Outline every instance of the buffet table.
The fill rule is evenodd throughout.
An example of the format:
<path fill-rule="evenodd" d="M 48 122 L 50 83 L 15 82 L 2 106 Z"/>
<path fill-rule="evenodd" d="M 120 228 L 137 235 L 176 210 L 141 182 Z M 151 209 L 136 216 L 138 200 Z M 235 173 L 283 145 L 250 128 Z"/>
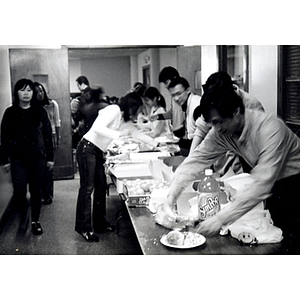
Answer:
<path fill-rule="evenodd" d="M 217 254 L 222 255 L 243 255 L 250 254 L 254 255 L 277 254 L 281 254 L 281 243 L 267 244 L 260 244 L 251 246 L 241 245 L 239 241 L 229 236 L 231 235 L 210 237 L 206 238 L 206 242 L 201 246 L 189 249 L 177 249 L 165 246 L 160 241 L 161 237 L 169 232 L 171 230 L 155 223 L 154 214 L 151 213 L 147 207 L 129 207 L 125 201 L 126 206 L 143 254 L 148 255 L 210 255 Z"/>
<path fill-rule="evenodd" d="M 170 229 L 163 227 L 155 222 L 155 214 L 150 211 L 147 207 L 133 207 L 129 206 L 128 202 L 124 196 L 121 186 L 122 186 L 122 181 L 127 177 L 123 173 L 123 168 L 127 168 L 127 171 L 134 170 L 134 165 L 125 167 L 112 169 L 112 178 L 116 186 L 121 198 L 124 202 L 129 215 L 138 240 L 142 251 L 144 255 L 210 255 L 214 254 L 235 255 L 243 255 L 250 254 L 254 255 L 277 254 L 281 254 L 281 243 L 248 245 L 242 245 L 237 239 L 233 238 L 229 234 L 225 236 L 220 235 L 212 237 L 206 237 L 206 242 L 202 245 L 198 247 L 187 249 L 177 249 L 163 245 L 160 241 L 161 237 L 171 231 Z M 146 179 L 149 175 L 145 165 L 141 164 L 136 166 L 140 171 L 140 175 L 144 175 Z M 115 175 L 121 175 L 120 179 Z"/>
<path fill-rule="evenodd" d="M 129 180 L 146 180 L 152 178 L 164 182 L 171 182 L 175 170 L 183 161 L 185 157 L 175 156 L 167 151 L 158 152 L 130 153 L 126 155 L 113 157 L 109 160 L 107 172 L 111 177 L 121 198 L 124 202 L 141 248 L 144 255 L 193 255 L 198 254 L 203 255 L 222 254 L 231 255 L 254 254 L 258 255 L 269 254 L 281 254 L 282 243 L 277 243 L 246 245 L 241 244 L 240 241 L 228 235 L 219 235 L 212 237 L 206 237 L 205 243 L 199 246 L 193 248 L 179 249 L 172 246 L 161 243 L 161 239 L 164 235 L 168 234 L 171 230 L 160 225 L 155 222 L 155 211 L 152 211 L 152 205 L 146 206 L 140 200 L 145 200 L 148 196 L 140 196 L 139 200 L 135 202 L 132 201 L 133 195 L 129 202 L 130 196 L 128 189 L 123 187 L 127 185 Z M 186 206 L 187 200 L 195 196 L 192 186 L 186 187 L 186 194 L 181 196 L 177 202 L 177 208 L 179 213 L 185 215 L 189 206 Z M 150 202 L 157 198 L 152 192 Z M 159 198 L 163 198 L 163 189 L 159 194 Z M 137 203 L 136 208 L 132 203 Z M 126 189 L 126 197 L 124 194 Z"/>

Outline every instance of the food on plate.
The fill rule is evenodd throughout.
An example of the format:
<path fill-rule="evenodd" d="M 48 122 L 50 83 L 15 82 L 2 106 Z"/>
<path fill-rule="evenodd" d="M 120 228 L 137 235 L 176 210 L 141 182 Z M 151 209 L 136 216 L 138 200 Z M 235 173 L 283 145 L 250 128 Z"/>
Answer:
<path fill-rule="evenodd" d="M 197 233 L 186 231 L 187 232 L 182 232 L 174 230 L 163 236 L 162 236 L 161 240 L 162 244 L 166 245 L 167 246 L 176 248 L 187 249 L 197 247 L 205 243 L 206 240 L 204 236 Z"/>
<path fill-rule="evenodd" d="M 168 233 L 166 237 L 167 242 L 171 245 L 182 246 L 184 242 L 185 236 L 182 232 L 176 231 L 172 231 Z"/>

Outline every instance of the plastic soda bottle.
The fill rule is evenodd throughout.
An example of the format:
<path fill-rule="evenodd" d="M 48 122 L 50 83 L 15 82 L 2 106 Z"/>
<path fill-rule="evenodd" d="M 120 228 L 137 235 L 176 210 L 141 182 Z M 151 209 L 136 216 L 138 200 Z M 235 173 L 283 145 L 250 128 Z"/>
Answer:
<path fill-rule="evenodd" d="M 205 176 L 204 178 L 198 186 L 198 199 L 199 219 L 201 220 L 205 220 L 220 211 L 220 186 L 218 182 L 212 175 L 213 175 L 213 171 L 210 169 L 206 169 L 205 172 Z"/>

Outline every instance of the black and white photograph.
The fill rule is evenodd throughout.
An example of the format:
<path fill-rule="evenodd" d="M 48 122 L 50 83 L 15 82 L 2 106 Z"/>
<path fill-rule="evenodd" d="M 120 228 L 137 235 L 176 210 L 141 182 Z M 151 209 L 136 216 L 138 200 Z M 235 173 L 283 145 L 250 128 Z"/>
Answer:
<path fill-rule="evenodd" d="M 260 297 L 278 299 L 295 297 L 294 290 L 276 289 L 291 266 L 298 267 L 300 246 L 300 45 L 293 29 L 296 25 L 292 11 L 289 26 L 280 25 L 288 21 L 271 14 L 270 21 L 265 16 L 268 6 L 258 11 L 253 3 L 244 11 L 242 6 L 228 14 L 229 3 L 200 5 L 189 1 L 174 9 L 174 2 L 165 6 L 155 1 L 147 4 L 135 3 L 97 4 L 91 1 L 87 7 L 66 10 L 59 7 L 59 3 L 45 4 L 45 9 L 33 9 L 34 3 L 29 3 L 13 17 L 0 22 L 4 33 L 0 41 L 0 259 L 3 266 L 5 282 L 23 280 L 22 289 L 32 285 L 43 299 L 54 299 L 56 292 L 47 293 L 53 277 L 64 292 L 62 298 L 96 297 L 105 286 L 113 298 L 127 295 L 134 299 L 155 297 L 178 299 L 202 295 L 212 300 L 223 295 L 217 288 L 220 283 L 227 291 L 225 299 L 237 299 L 242 295 L 256 297 L 258 288 L 264 288 Z M 268 283 L 274 284 L 274 291 L 265 290 Z M 274 13 L 283 15 L 289 4 L 285 8 Z M 27 293 L 25 299 L 34 297 L 34 292 Z M 6 299 L 18 299 L 8 293 Z"/>

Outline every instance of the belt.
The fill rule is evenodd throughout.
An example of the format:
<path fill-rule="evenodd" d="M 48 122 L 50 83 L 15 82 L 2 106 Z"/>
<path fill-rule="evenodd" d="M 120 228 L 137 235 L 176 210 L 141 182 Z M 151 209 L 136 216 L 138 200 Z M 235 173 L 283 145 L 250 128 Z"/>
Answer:
<path fill-rule="evenodd" d="M 99 149 L 96 145 L 89 141 L 84 138 L 83 137 L 81 141 L 84 142 L 84 143 L 94 147 L 98 149 Z"/>

